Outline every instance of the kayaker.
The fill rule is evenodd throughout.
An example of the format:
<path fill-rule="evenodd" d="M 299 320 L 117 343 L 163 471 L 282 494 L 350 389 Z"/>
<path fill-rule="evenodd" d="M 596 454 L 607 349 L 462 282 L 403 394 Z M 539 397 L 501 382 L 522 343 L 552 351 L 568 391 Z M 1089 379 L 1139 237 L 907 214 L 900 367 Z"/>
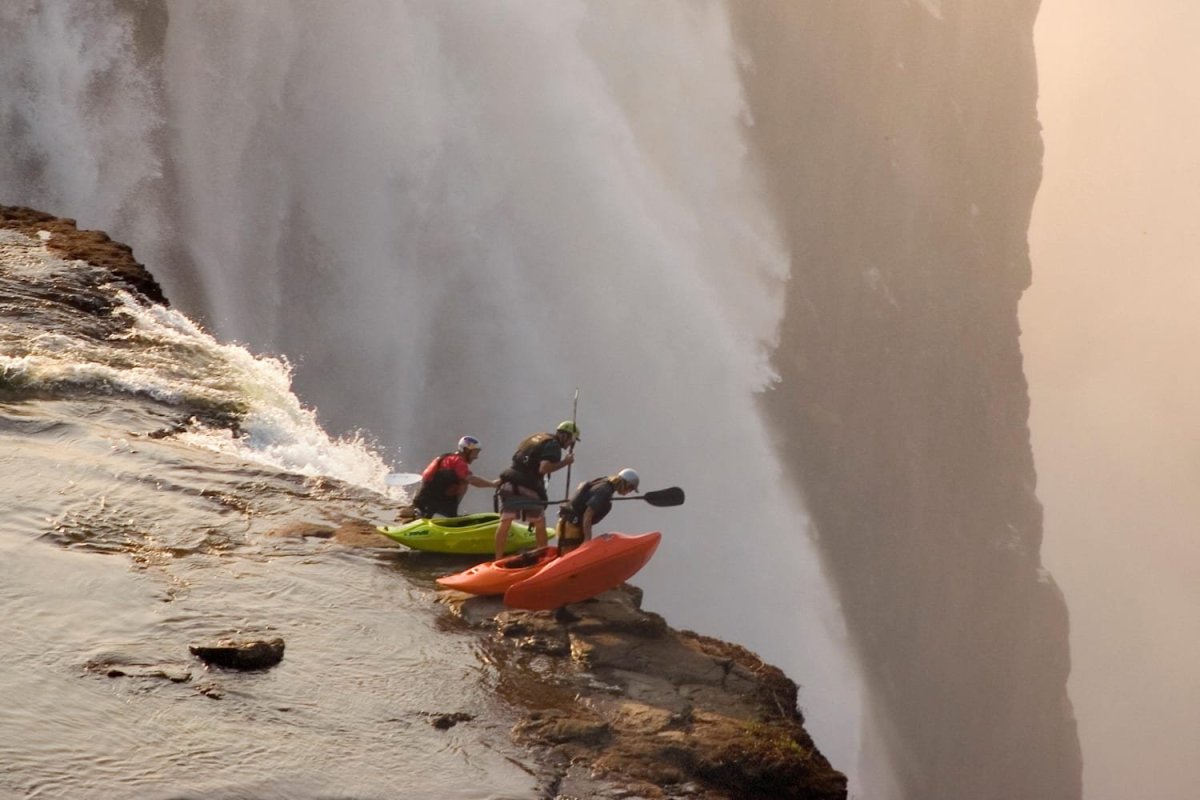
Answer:
<path fill-rule="evenodd" d="M 550 474 L 573 463 L 573 447 L 580 440 L 579 429 L 574 421 L 564 421 L 558 425 L 555 432 L 533 434 L 521 442 L 513 456 L 512 465 L 501 473 L 498 494 L 500 505 L 500 521 L 496 532 L 495 547 L 496 559 L 503 557 L 510 527 L 518 515 L 534 528 L 537 547 L 546 547 L 548 539 L 545 526 L 545 506 L 548 502 L 545 481 Z"/>
<path fill-rule="evenodd" d="M 459 505 L 469 485 L 479 487 L 498 487 L 500 479 L 486 479 L 473 474 L 470 467 L 481 451 L 480 441 L 475 436 L 463 436 L 458 443 L 457 451 L 438 455 L 423 471 L 421 484 L 412 504 L 415 511 L 423 518 L 429 518 L 437 514 L 448 517 L 459 516 Z"/>
<path fill-rule="evenodd" d="M 637 490 L 640 482 L 639 474 L 631 468 L 623 468 L 616 474 L 598 478 L 579 484 L 573 496 L 560 506 L 557 530 L 560 556 L 592 539 L 593 526 L 601 520 L 611 511 L 614 494 L 627 495 Z"/>

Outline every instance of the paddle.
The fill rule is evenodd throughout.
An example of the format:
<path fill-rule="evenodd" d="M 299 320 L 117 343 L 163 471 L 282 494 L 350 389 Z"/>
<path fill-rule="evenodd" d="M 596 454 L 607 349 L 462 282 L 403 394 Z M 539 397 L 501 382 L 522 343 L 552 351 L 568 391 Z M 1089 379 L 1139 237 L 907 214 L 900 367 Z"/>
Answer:
<path fill-rule="evenodd" d="M 385 476 L 385 484 L 389 486 L 406 486 L 422 481 L 422 475 L 418 473 L 391 473 Z"/>
<path fill-rule="evenodd" d="M 579 393 L 578 387 L 575 387 L 572 417 L 572 423 L 577 423 L 577 413 Z M 565 494 L 569 497 L 571 484 L 571 472 L 572 464 L 568 464 L 566 473 Z M 568 452 L 573 454 L 574 442 L 572 442 Z"/>
<path fill-rule="evenodd" d="M 679 506 L 683 504 L 685 499 L 684 489 L 678 487 L 670 487 L 665 489 L 650 491 L 637 496 L 617 496 L 611 499 L 616 500 L 643 500 L 654 506 L 661 507 Z"/>
<path fill-rule="evenodd" d="M 650 491 L 640 495 L 630 496 L 614 496 L 612 500 L 643 500 L 654 506 L 661 507 L 669 507 L 683 505 L 685 498 L 684 490 L 679 487 L 671 487 L 666 489 Z M 552 500 L 544 501 L 531 498 L 512 498 L 514 505 L 535 506 L 542 506 L 564 502 L 559 500 Z"/>

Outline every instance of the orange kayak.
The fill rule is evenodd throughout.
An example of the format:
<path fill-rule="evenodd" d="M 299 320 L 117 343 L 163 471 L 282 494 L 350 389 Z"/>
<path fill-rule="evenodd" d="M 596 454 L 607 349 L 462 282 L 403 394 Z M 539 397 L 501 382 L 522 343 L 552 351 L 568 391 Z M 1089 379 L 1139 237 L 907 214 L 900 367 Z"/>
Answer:
<path fill-rule="evenodd" d="M 532 576 L 558 556 L 558 549 L 554 546 L 548 546 L 477 565 L 458 573 L 438 578 L 437 583 L 443 587 L 478 595 L 500 595 L 515 583 Z"/>
<path fill-rule="evenodd" d="M 652 557 L 661 539 L 660 531 L 634 535 L 615 533 L 600 534 L 564 556 L 553 561 L 532 575 L 510 586 L 505 593 L 504 602 L 511 607 L 532 610 L 547 610 L 587 599 L 619 585 L 639 571 Z"/>

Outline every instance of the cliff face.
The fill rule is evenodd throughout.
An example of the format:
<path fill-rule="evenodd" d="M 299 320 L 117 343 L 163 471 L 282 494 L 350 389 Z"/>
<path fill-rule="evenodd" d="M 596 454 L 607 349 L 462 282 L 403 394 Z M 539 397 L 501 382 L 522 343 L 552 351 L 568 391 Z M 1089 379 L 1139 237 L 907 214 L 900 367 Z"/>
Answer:
<path fill-rule="evenodd" d="M 1006 798 L 1071 799 L 1081 795 L 1081 759 L 1072 709 L 1064 687 L 1069 669 L 1066 603 L 1039 561 L 1041 521 L 1027 421 L 1029 402 L 1019 346 L 1017 303 L 1031 276 L 1025 235 L 1040 174 L 1041 144 L 1036 113 L 1036 76 L 1032 37 L 1037 0 L 868 3 L 746 3 L 733 7 L 740 35 L 750 56 L 746 77 L 754 115 L 754 132 L 794 255 L 777 363 L 783 381 L 767 400 L 790 468 L 801 485 L 865 669 L 879 726 L 906 798 Z"/>

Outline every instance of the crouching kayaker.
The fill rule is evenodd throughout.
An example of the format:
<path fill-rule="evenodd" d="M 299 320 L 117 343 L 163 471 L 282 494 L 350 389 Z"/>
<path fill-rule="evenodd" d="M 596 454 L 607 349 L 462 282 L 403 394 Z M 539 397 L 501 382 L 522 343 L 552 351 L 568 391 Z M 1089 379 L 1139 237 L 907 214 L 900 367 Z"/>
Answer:
<path fill-rule="evenodd" d="M 592 538 L 593 526 L 601 520 L 611 511 L 614 494 L 627 495 L 637 490 L 640 482 L 639 474 L 631 468 L 624 468 L 614 475 L 601 477 L 579 484 L 571 498 L 560 506 L 557 530 L 559 553 L 564 555 Z"/>
<path fill-rule="evenodd" d="M 548 539 L 545 524 L 545 507 L 548 502 L 545 482 L 548 475 L 574 462 L 573 447 L 580 439 L 578 426 L 572 421 L 564 421 L 558 425 L 555 432 L 533 434 L 521 442 L 513 456 L 512 465 L 501 473 L 498 491 L 500 518 L 495 540 L 496 560 L 503 557 L 512 522 L 519 516 L 534 527 L 537 547 L 546 547 Z"/>
<path fill-rule="evenodd" d="M 435 514 L 449 517 L 458 516 L 460 503 L 469 486 L 484 487 L 497 487 L 501 481 L 475 476 L 470 467 L 481 451 L 480 441 L 474 436 L 464 436 L 459 440 L 456 452 L 445 453 L 433 459 L 423 472 L 421 484 L 412 504 L 415 511 L 423 518 L 432 518 Z"/>

